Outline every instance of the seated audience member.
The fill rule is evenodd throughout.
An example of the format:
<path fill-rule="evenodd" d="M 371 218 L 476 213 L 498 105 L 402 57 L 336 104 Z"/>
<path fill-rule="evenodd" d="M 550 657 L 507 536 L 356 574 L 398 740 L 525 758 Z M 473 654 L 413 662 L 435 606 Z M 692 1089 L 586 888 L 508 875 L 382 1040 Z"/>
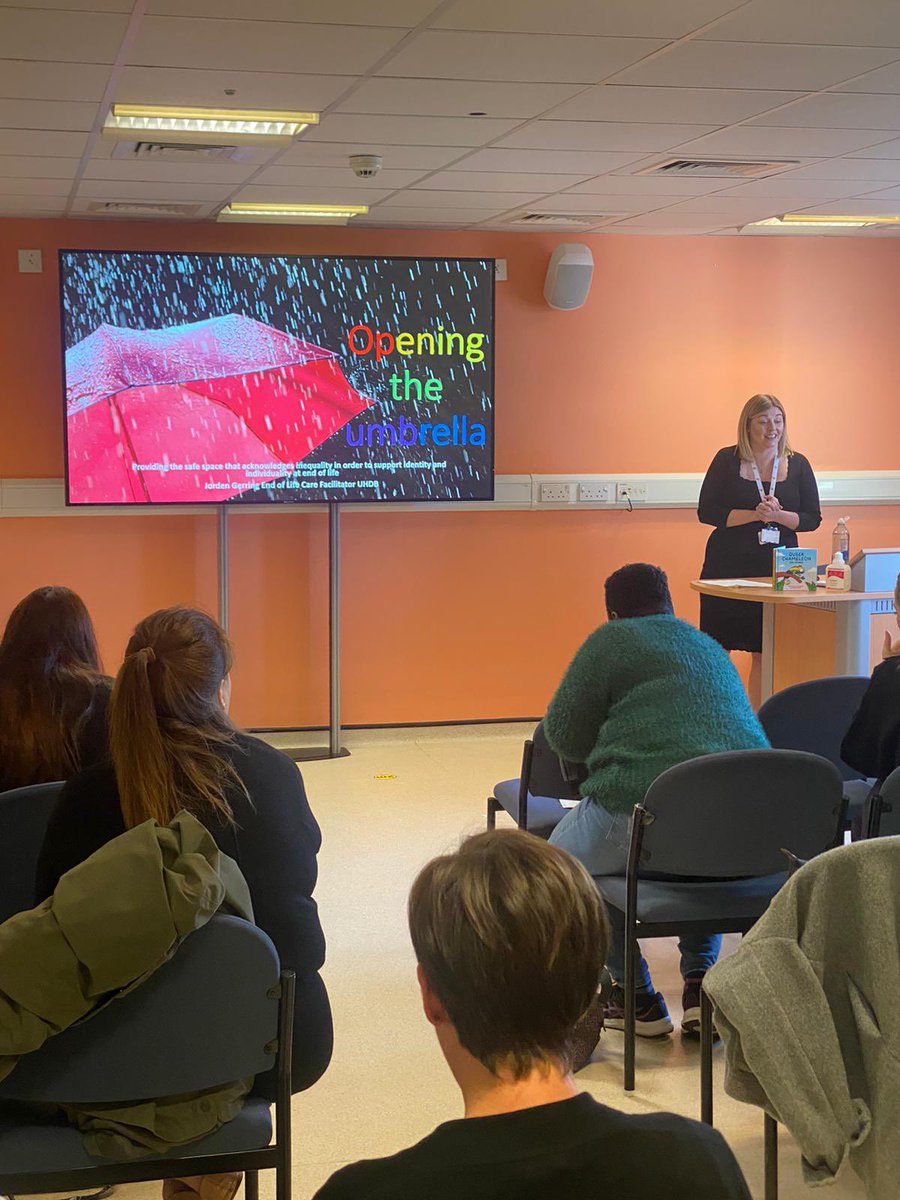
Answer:
<path fill-rule="evenodd" d="M 390 1157 L 354 1163 L 337 1172 L 318 1192 L 316 1200 L 468 1200 L 534 1200 L 615 1197 L 619 1200 L 750 1200 L 741 1172 L 722 1137 L 708 1126 L 667 1113 L 627 1115 L 606 1107 L 577 1089 L 569 1070 L 572 1030 L 596 992 L 607 944 L 607 929 L 602 904 L 589 876 L 573 858 L 542 840 L 514 829 L 471 836 L 457 852 L 431 861 L 414 881 L 409 900 L 409 921 L 424 1011 L 463 1096 L 464 1117 L 443 1123 L 420 1142 Z"/>
<path fill-rule="evenodd" d="M 68 779 L 79 770 L 104 759 L 107 749 L 106 717 L 111 681 L 102 674 L 96 638 L 88 611 L 79 596 L 65 587 L 40 587 L 24 598 L 11 613 L 0 645 L 0 791 L 31 785 Z"/>
<path fill-rule="evenodd" d="M 619 569 L 605 581 L 608 622 L 597 629 L 578 650 L 549 707 L 543 726 L 552 749 L 566 759 L 585 762 L 588 774 L 581 786 L 582 803 L 565 814 L 549 839 L 578 858 L 592 875 L 625 875 L 632 811 L 661 772 L 681 762 L 710 753 L 768 747 L 768 743 L 728 654 L 710 637 L 675 617 L 665 573 L 658 567 L 636 562 Z M 699 1033 L 701 981 L 718 956 L 722 936 L 683 936 L 679 943 L 684 984 L 682 1029 L 693 1036 Z M 654 990 L 647 965 L 639 954 L 636 969 L 637 1034 L 650 1038 L 673 1031 L 664 998 Z M 606 1026 L 624 1028 L 624 915 L 611 908 L 612 937 L 608 968 L 614 984 L 606 1009 Z"/>
<path fill-rule="evenodd" d="M 205 824 L 220 849 L 237 863 L 248 884 L 256 924 L 272 938 L 283 966 L 297 973 L 293 1075 L 295 1092 L 311 1086 L 327 1068 L 332 1051 L 332 1023 L 328 997 L 319 973 L 325 954 L 325 943 L 313 895 L 321 837 L 297 767 L 287 756 L 238 730 L 228 717 L 232 649 L 226 634 L 212 618 L 194 609 L 173 608 L 152 614 L 139 624 L 130 640 L 110 700 L 110 763 L 84 771 L 66 784 L 48 826 L 37 869 L 37 903 L 51 894 L 61 876 L 111 839 L 149 819 L 168 824 L 182 808 Z"/>
<path fill-rule="evenodd" d="M 883 660 L 874 670 L 870 683 L 841 746 L 841 757 L 850 766 L 869 778 L 884 778 L 900 765 L 900 640 L 893 640 L 890 631 L 886 631 L 883 649 Z M 897 623 L 900 627 L 900 576 L 898 576 L 894 597 Z"/>

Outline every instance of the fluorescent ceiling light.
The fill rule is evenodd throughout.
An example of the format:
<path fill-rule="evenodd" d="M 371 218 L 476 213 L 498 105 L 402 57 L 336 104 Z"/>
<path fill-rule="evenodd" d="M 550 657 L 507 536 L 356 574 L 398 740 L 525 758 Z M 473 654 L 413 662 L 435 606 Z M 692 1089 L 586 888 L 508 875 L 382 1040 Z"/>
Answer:
<path fill-rule="evenodd" d="M 238 222 L 304 224 L 346 225 L 351 217 L 369 212 L 368 205 L 344 205 L 232 202 L 219 212 L 217 220 L 221 222 Z"/>
<path fill-rule="evenodd" d="M 105 122 L 103 133 L 106 137 L 134 139 L 142 134 L 152 133 L 170 142 L 219 143 L 225 141 L 229 144 L 262 143 L 273 145 L 287 144 L 303 130 L 319 121 L 319 114 L 306 112 L 201 108 L 193 107 L 114 104 Z"/>
<path fill-rule="evenodd" d="M 796 214 L 786 214 L 782 217 L 775 217 L 750 223 L 743 228 L 757 228 L 761 227 L 780 228 L 863 228 L 877 226 L 900 224 L 900 216 L 871 216 Z"/>

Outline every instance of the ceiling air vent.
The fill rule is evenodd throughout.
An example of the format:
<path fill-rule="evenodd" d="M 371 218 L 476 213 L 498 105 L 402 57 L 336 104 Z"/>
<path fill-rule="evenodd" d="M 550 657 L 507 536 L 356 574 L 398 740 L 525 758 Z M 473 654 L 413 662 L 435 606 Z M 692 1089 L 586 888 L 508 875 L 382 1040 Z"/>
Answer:
<path fill-rule="evenodd" d="M 769 175 L 799 165 L 799 160 L 781 161 L 764 161 L 672 158 L 632 173 L 638 175 L 678 177 L 735 178 L 756 178 Z"/>
<path fill-rule="evenodd" d="M 566 213 L 526 212 L 510 217 L 507 223 L 516 224 L 541 225 L 561 225 L 579 228 L 588 228 L 610 219 L 609 214 L 595 214 L 566 212 Z"/>
<path fill-rule="evenodd" d="M 120 216 L 168 217 L 185 219 L 196 216 L 203 206 L 198 203 L 153 202 L 125 201 L 95 201 L 87 204 L 87 211 L 91 213 Z"/>
<path fill-rule="evenodd" d="M 255 147 L 247 145 L 211 145 L 187 143 L 169 143 L 162 141 L 122 141 L 116 143 L 112 151 L 112 158 L 134 161 L 191 162 L 239 162 L 252 161 L 254 155 Z"/>

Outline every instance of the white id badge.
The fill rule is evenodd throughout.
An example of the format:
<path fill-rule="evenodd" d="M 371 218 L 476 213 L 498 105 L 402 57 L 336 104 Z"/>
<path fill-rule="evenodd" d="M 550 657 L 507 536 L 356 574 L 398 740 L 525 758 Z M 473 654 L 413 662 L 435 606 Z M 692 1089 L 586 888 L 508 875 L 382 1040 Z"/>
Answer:
<path fill-rule="evenodd" d="M 759 532 L 758 537 L 760 545 L 778 545 L 780 541 L 780 532 L 777 528 L 763 527 Z"/>

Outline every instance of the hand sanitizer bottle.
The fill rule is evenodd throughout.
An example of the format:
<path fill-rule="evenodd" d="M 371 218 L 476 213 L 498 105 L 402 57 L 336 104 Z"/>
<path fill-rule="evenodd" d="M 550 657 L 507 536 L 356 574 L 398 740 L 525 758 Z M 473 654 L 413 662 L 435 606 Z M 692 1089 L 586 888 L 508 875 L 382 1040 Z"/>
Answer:
<path fill-rule="evenodd" d="M 846 516 L 839 518 L 835 527 L 832 533 L 832 555 L 840 553 L 845 563 L 849 563 L 850 555 L 850 536 L 847 524 L 850 518 Z"/>
<path fill-rule="evenodd" d="M 826 566 L 825 577 L 825 586 L 827 591 L 849 591 L 851 586 L 851 571 L 840 550 L 836 550 L 831 564 Z"/>

